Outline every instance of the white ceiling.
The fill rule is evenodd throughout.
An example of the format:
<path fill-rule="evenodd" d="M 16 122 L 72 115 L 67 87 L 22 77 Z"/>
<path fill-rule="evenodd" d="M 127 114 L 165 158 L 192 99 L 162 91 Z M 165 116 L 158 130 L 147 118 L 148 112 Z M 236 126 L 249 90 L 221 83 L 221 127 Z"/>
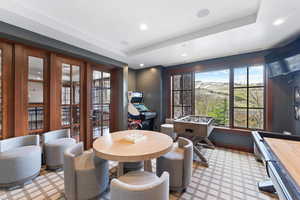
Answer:
<path fill-rule="evenodd" d="M 129 64 L 133 68 L 139 68 L 141 63 L 145 64 L 145 67 L 159 65 L 167 66 L 200 60 L 232 55 L 270 48 L 282 41 L 291 37 L 300 32 L 300 0 L 191 0 L 187 1 L 177 0 L 136 0 L 124 1 L 112 0 L 108 1 L 100 0 L 53 0 L 49 1 L 33 0 L 0 0 L 0 20 L 47 36 Z M 211 13 L 203 18 L 197 18 L 197 12 L 202 9 L 208 9 Z M 148 24 L 148 31 L 141 31 L 138 26 L 142 23 Z M 284 19 L 285 23 L 274 27 L 273 22 L 278 19 Z M 185 53 L 186 57 L 181 56 Z"/>

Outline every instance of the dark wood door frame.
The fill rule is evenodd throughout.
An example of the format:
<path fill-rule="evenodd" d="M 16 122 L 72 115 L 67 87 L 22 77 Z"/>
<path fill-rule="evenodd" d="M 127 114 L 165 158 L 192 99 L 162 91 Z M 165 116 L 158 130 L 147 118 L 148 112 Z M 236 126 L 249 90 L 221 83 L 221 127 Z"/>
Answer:
<path fill-rule="evenodd" d="M 48 71 L 49 67 L 49 54 L 45 51 L 37 49 L 27 47 L 19 44 L 15 44 L 14 47 L 14 107 L 14 116 L 15 114 L 14 123 L 14 136 L 21 136 L 29 134 L 28 127 L 28 118 L 27 114 L 28 100 L 28 57 L 31 56 L 42 58 L 44 61 L 44 77 L 45 81 L 44 94 L 44 103 L 45 107 L 44 114 L 45 118 L 44 119 L 44 128 L 41 132 L 49 130 L 49 120 L 48 116 L 49 106 L 49 92 L 48 85 L 49 75 Z"/>
<path fill-rule="evenodd" d="M 2 56 L 1 60 L 2 66 L 2 99 L 2 136 L 0 136 L 0 139 L 3 139 L 11 137 L 15 136 L 14 135 L 14 103 L 13 105 L 14 99 L 14 81 L 13 77 L 14 73 L 13 62 L 13 45 L 9 43 L 3 42 L 0 41 L 0 48 L 2 52 Z"/>
<path fill-rule="evenodd" d="M 68 64 L 71 66 L 79 66 L 80 68 L 80 123 L 80 129 L 79 140 L 81 141 L 85 141 L 85 128 L 86 126 L 84 118 L 85 109 L 84 106 L 84 95 L 82 95 L 82 93 L 85 89 L 84 85 L 85 81 L 84 76 L 86 68 L 86 63 L 80 60 L 75 59 L 67 57 L 64 57 L 60 55 L 53 55 L 52 57 L 54 62 L 52 66 L 54 66 L 53 70 L 51 74 L 53 76 L 53 73 L 55 77 L 51 77 L 52 78 L 51 84 L 54 84 L 50 91 L 51 91 L 50 94 L 53 94 L 52 105 L 56 111 L 53 112 L 51 117 L 55 122 L 51 125 L 51 130 L 54 130 L 63 128 L 61 124 L 61 98 L 62 78 L 61 80 L 62 75 L 61 70 L 62 72 L 62 65 L 63 63 Z"/>
<path fill-rule="evenodd" d="M 113 71 L 114 67 L 112 66 L 105 66 L 87 63 L 86 67 L 85 76 L 85 84 L 84 88 L 85 88 L 84 92 L 85 100 L 85 122 L 86 126 L 85 143 L 85 148 L 88 149 L 92 147 L 93 139 L 93 134 L 92 136 L 93 129 L 91 121 L 92 113 L 91 114 L 92 104 L 92 91 L 91 93 L 92 87 L 93 75 L 93 71 L 99 71 L 109 73 L 111 74 L 110 82 L 111 88 L 111 97 L 110 114 L 114 110 L 116 110 L 112 107 L 116 105 L 112 105 L 113 99 L 112 93 L 113 93 L 116 88 L 115 87 L 113 83 L 113 78 L 114 74 Z M 110 116 L 110 130 L 114 130 L 113 125 L 114 123 L 112 122 L 113 120 L 111 115 Z"/>

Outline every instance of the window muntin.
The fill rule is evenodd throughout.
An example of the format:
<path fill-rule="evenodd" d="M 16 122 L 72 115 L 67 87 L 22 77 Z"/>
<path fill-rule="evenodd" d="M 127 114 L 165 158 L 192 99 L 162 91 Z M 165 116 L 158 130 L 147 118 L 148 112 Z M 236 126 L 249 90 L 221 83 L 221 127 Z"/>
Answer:
<path fill-rule="evenodd" d="M 229 125 L 230 112 L 229 101 L 230 95 L 229 97 L 230 75 L 230 70 L 218 70 L 220 71 L 204 72 L 199 72 L 195 73 L 195 113 L 196 115 L 213 117 L 215 119 L 214 124 L 218 126 L 224 126 L 228 127 Z"/>
<path fill-rule="evenodd" d="M 233 93 L 234 97 L 233 110 L 233 127 L 238 128 L 260 129 L 264 129 L 265 124 L 264 119 L 265 96 L 264 79 L 264 65 L 257 65 L 255 66 L 250 66 L 239 68 L 235 68 L 233 71 L 234 80 Z M 242 84 L 238 80 L 244 80 Z"/>
<path fill-rule="evenodd" d="M 187 73 L 185 74 L 175 75 L 171 77 L 172 87 L 172 102 L 173 100 L 172 107 L 172 117 L 176 119 L 177 118 L 187 115 L 191 115 L 193 113 L 192 109 L 193 101 L 193 73 Z"/>
<path fill-rule="evenodd" d="M 68 64 L 69 63 L 63 63 L 61 67 L 62 72 L 61 81 L 61 126 L 64 128 L 70 128 L 71 130 L 71 136 L 77 140 L 79 142 L 80 134 L 80 82 L 80 66 Z"/>
<path fill-rule="evenodd" d="M 28 105 L 27 109 L 28 115 L 28 129 L 30 132 L 41 131 L 44 129 L 44 105 L 44 90 L 45 84 L 44 75 L 44 59 L 42 58 L 37 57 L 33 56 L 28 56 Z"/>
<path fill-rule="evenodd" d="M 111 92 L 111 77 L 110 73 L 103 72 L 101 71 L 93 70 L 92 92 L 92 111 L 91 109 L 92 116 L 93 138 L 94 139 L 95 139 L 100 136 L 109 134 L 110 114 Z"/>
<path fill-rule="evenodd" d="M 234 128 L 257 129 L 265 129 L 265 72 L 264 65 L 253 65 L 244 67 L 208 72 L 201 72 L 181 74 L 171 75 L 171 93 L 172 117 L 177 118 L 194 113 L 198 115 L 210 116 L 215 118 L 215 125 L 220 126 L 224 126 Z M 192 75 L 191 80 L 195 79 L 193 89 L 188 89 L 190 84 L 184 82 L 183 77 L 186 77 Z M 190 97 L 194 98 L 194 101 L 190 101 Z M 220 99 L 216 100 L 216 94 Z"/>

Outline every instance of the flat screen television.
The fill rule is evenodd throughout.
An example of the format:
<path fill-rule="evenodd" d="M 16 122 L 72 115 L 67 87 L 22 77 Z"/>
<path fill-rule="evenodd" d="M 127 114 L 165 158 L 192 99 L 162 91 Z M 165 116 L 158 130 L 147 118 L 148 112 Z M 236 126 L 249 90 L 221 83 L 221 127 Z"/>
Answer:
<path fill-rule="evenodd" d="M 290 57 L 288 57 L 284 59 L 285 61 L 289 72 L 293 72 L 298 71 L 300 70 L 300 54 L 295 55 Z"/>
<path fill-rule="evenodd" d="M 282 75 L 286 74 L 286 73 L 282 65 L 282 62 L 280 61 L 276 61 L 274 62 L 268 63 L 269 71 L 269 77 L 271 78 Z"/>

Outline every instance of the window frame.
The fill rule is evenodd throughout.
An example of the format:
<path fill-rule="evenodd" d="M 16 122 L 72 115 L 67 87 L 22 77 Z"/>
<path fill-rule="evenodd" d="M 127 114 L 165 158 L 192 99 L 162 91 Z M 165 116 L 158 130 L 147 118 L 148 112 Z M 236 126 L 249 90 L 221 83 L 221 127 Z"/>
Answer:
<path fill-rule="evenodd" d="M 229 71 L 229 126 L 214 126 L 219 129 L 230 130 L 237 130 L 237 132 L 244 132 L 244 131 L 248 132 L 252 130 L 266 130 L 268 126 L 267 115 L 266 110 L 268 106 L 267 103 L 267 89 L 268 85 L 267 80 L 267 71 L 265 63 L 261 62 L 257 63 L 249 64 L 244 64 L 237 66 L 233 66 L 227 65 L 228 67 L 219 68 L 215 68 L 211 70 L 207 71 L 195 69 L 196 70 L 190 70 L 182 71 L 175 73 L 169 73 L 170 79 L 168 79 L 170 82 L 170 87 L 169 93 L 170 97 L 169 101 L 171 110 L 170 111 L 170 117 L 174 118 L 174 104 L 174 100 L 173 93 L 177 90 L 173 90 L 174 85 L 173 81 L 173 77 L 177 75 L 182 75 L 188 73 L 192 73 L 192 108 L 192 116 L 195 112 L 195 82 L 195 73 L 200 72 L 206 72 L 222 70 L 228 69 Z M 247 128 L 243 127 L 234 126 L 234 108 L 238 108 L 234 106 L 234 88 L 239 88 L 234 86 L 234 69 L 242 67 L 247 67 L 247 87 L 243 88 L 248 88 L 247 91 Z M 263 108 L 253 108 L 249 107 L 249 88 L 263 88 L 263 93 L 264 91 L 263 98 L 264 98 L 263 103 Z M 263 81 L 264 81 L 262 86 L 252 86 L 248 87 L 249 79 L 249 67 L 260 66 L 261 64 L 263 67 Z M 263 110 L 263 129 L 259 129 L 249 128 L 248 124 L 249 122 L 249 116 L 248 112 L 252 109 L 256 109 Z M 244 87 L 239 87 L 242 88 Z"/>
<path fill-rule="evenodd" d="M 71 137 L 79 141 L 83 140 L 83 120 L 83 91 L 82 89 L 84 80 L 83 79 L 83 70 L 84 64 L 79 61 L 67 58 L 59 57 L 60 60 L 58 64 L 60 85 L 59 83 L 59 112 L 60 124 L 59 126 L 63 129 L 70 129 Z M 63 68 L 65 64 L 69 66 L 70 73 L 68 74 L 69 80 L 65 81 L 63 79 Z M 66 98 L 64 100 L 68 100 L 67 104 L 63 104 L 63 95 L 62 93 L 64 88 L 70 88 L 70 93 L 66 93 L 69 95 L 70 99 Z M 69 115 L 68 124 L 63 124 L 63 108 L 68 108 Z M 79 69 L 79 78 L 78 82 L 73 80 L 73 71 L 77 66 Z M 79 103 L 75 103 L 74 98 L 75 100 L 75 91 L 76 87 L 74 86 L 79 86 Z M 74 121 L 75 115 L 74 109 L 79 108 L 79 113 L 78 122 Z"/>
<path fill-rule="evenodd" d="M 256 130 L 266 130 L 266 68 L 265 64 L 251 64 L 253 65 L 246 65 L 238 67 L 232 68 L 231 69 L 231 90 L 230 94 L 231 98 L 231 108 L 230 108 L 232 119 L 230 123 L 231 124 L 231 128 L 237 129 Z M 260 86 L 250 86 L 249 83 L 249 68 L 257 66 L 261 66 L 262 65 L 263 67 L 263 84 Z M 249 104 L 249 90 L 255 88 L 263 88 L 263 93 L 264 91 L 263 98 L 263 107 L 250 107 Z M 249 110 L 252 110 L 250 109 L 257 110 L 262 110 L 263 112 L 263 129 L 253 128 L 249 128 Z M 246 86 L 239 87 L 235 87 L 234 84 L 234 69 L 238 69 L 239 68 L 247 68 L 247 81 Z M 247 89 L 247 103 L 246 107 L 235 107 L 234 104 L 235 89 Z M 236 126 L 234 124 L 234 109 L 246 109 L 246 127 L 242 127 Z"/>
<path fill-rule="evenodd" d="M 46 52 L 40 50 L 32 49 L 26 49 L 27 53 L 25 54 L 26 70 L 25 68 L 26 74 L 26 103 L 27 101 L 26 108 L 26 130 L 28 134 L 39 134 L 47 130 L 48 130 L 48 85 L 49 77 L 48 79 L 49 71 L 48 73 L 49 68 L 48 63 L 48 56 Z M 33 57 L 38 58 L 43 60 L 43 80 L 38 80 L 29 78 L 29 57 Z M 43 85 L 43 103 L 35 102 L 30 103 L 29 100 L 29 83 L 42 83 Z M 43 119 L 42 126 L 44 127 L 37 127 L 38 125 L 36 124 L 37 129 L 30 129 L 29 122 L 30 118 L 29 117 L 29 109 L 33 109 L 34 107 L 37 113 L 37 109 L 42 108 L 42 115 Z M 36 117 L 39 115 L 35 113 Z M 38 123 L 37 120 L 36 123 Z"/>
<path fill-rule="evenodd" d="M 100 108 L 100 118 L 94 121 L 92 119 L 91 122 L 92 133 L 94 133 L 94 128 L 94 124 L 101 124 L 97 126 L 101 128 L 100 136 L 103 136 L 106 128 L 107 129 L 108 128 L 104 125 L 107 124 L 109 131 L 111 128 L 110 124 L 111 122 L 111 117 L 112 91 L 112 74 L 111 72 L 100 69 L 95 66 L 92 70 L 91 76 L 92 85 L 91 90 L 92 88 L 91 95 L 91 111 L 93 110 L 93 106 L 99 106 Z M 110 91 L 109 103 L 104 103 L 104 94 L 106 91 Z M 99 79 L 93 79 L 93 74 L 96 70 L 98 72 L 102 75 Z M 109 87 L 106 86 L 104 82 L 108 80 L 109 84 Z M 99 137 L 94 137 L 94 134 L 92 136 L 92 140 L 94 140 L 98 138 Z M 104 73 L 109 74 L 109 77 L 104 77 Z M 105 107 L 108 107 L 109 112 L 105 112 Z M 98 99 L 97 104 L 95 100 L 95 99 Z M 96 94 L 101 94 L 97 97 Z M 94 86 L 97 84 L 98 82 L 98 86 Z M 104 117 L 108 115 L 108 118 Z M 94 89 L 95 91 L 92 90 Z"/>
<path fill-rule="evenodd" d="M 174 117 L 174 111 L 175 107 L 179 107 L 181 108 L 181 112 L 182 116 L 184 112 L 184 108 L 190 108 L 191 110 L 190 116 L 191 115 L 195 113 L 194 108 L 195 110 L 194 94 L 195 92 L 194 87 L 195 73 L 193 72 L 187 72 L 189 73 L 185 73 L 175 74 L 171 76 L 171 115 L 173 119 Z M 175 92 L 179 92 L 180 97 L 182 96 L 183 92 L 191 92 L 191 106 L 187 106 L 183 104 L 185 103 L 181 103 L 180 106 L 176 106 L 174 103 L 174 94 Z M 183 84 L 183 75 L 186 74 L 190 74 L 191 76 L 191 89 L 184 89 Z M 174 87 L 174 76 L 181 76 L 180 83 L 180 88 L 179 90 L 175 90 Z"/>

